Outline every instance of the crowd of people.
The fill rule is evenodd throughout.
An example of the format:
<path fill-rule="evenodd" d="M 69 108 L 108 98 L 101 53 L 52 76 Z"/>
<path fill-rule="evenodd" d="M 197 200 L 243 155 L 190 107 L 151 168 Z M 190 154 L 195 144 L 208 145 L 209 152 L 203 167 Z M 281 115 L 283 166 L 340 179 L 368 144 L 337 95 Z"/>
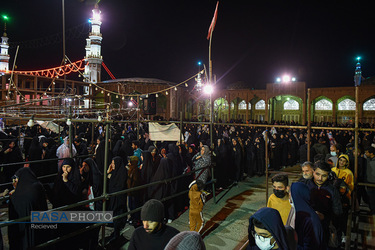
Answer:
<path fill-rule="evenodd" d="M 105 204 L 107 210 L 113 211 L 114 216 L 118 215 L 142 206 L 149 201 L 159 201 L 189 189 L 189 195 L 183 195 L 163 201 L 163 214 L 159 214 L 158 221 L 161 225 L 150 225 L 140 211 L 114 221 L 112 235 L 105 240 L 109 243 L 117 240 L 126 223 L 142 229 L 147 233 L 155 226 L 158 231 L 167 228 L 163 223 L 173 221 L 190 206 L 197 208 L 191 218 L 194 222 L 190 229 L 199 233 L 204 222 L 201 214 L 205 197 L 201 190 L 212 178 L 210 169 L 213 165 L 215 170 L 216 188 L 222 189 L 255 175 L 262 176 L 267 169 L 279 170 L 302 163 L 303 176 L 309 181 L 300 180 L 306 188 L 294 183 L 290 186 L 281 178 L 274 181 L 275 196 L 270 204 L 289 204 L 289 210 L 277 212 L 282 225 L 286 225 L 291 208 L 289 200 L 293 200 L 295 213 L 293 223 L 299 239 L 297 245 L 301 247 L 300 237 L 310 244 L 315 244 L 318 240 L 322 247 L 328 246 L 330 223 L 341 233 L 345 232 L 345 226 L 335 216 L 348 214 L 351 196 L 354 186 L 353 170 L 354 162 L 354 132 L 343 130 L 312 130 L 310 157 L 315 163 L 307 163 L 307 131 L 303 129 L 220 125 L 214 126 L 211 145 L 209 126 L 191 124 L 183 126 L 183 142 L 152 141 L 149 134 L 147 123 L 141 123 L 138 132 L 134 123 L 115 123 L 111 125 L 109 147 L 106 152 L 104 125 L 99 123 L 94 128 L 89 124 L 81 123 L 75 125 L 72 144 L 69 140 L 68 127 L 58 134 L 38 126 L 15 129 L 8 128 L 1 132 L 2 138 L 0 152 L 1 176 L 1 191 L 12 188 L 9 200 L 9 219 L 22 218 L 35 209 L 46 210 L 48 200 L 54 208 L 101 196 L 103 191 L 103 175 L 107 174 L 107 192 L 112 193 L 154 182 L 159 183 L 142 189 L 111 197 Z M 374 133 L 364 132 L 359 135 L 358 181 L 375 183 Z M 42 234 L 35 234 L 27 224 L 23 226 L 9 226 L 13 233 L 8 243 L 16 249 L 26 248 L 52 238 L 56 235 Z M 273 229 L 269 222 L 254 215 L 250 220 L 249 235 L 250 245 L 268 237 L 261 233 L 262 229 L 268 231 L 282 250 L 286 239 L 280 240 L 281 234 L 286 234 L 285 229 Z M 93 230 L 84 235 L 87 239 L 74 245 L 72 240 L 60 242 L 57 248 L 95 248 L 98 242 L 98 230 Z M 359 188 L 357 201 L 369 204 L 371 214 L 375 214 L 374 188 Z M 315 228 L 315 239 L 308 239 L 301 228 L 318 225 L 315 215 L 318 215 L 321 230 Z M 84 226 L 84 225 L 64 225 L 59 228 L 57 235 L 71 232 Z M 92 210 L 99 211 L 103 209 L 103 201 L 98 201 L 89 205 L 73 209 Z M 172 181 L 160 182 L 190 172 L 194 173 Z M 318 200 L 326 195 L 322 190 L 329 193 L 330 199 L 325 203 Z M 258 212 L 274 214 L 268 218 L 278 217 L 270 208 Z M 269 166 L 266 166 L 265 154 L 268 145 Z M 300 222 L 300 214 L 305 214 L 303 219 L 310 222 Z M 286 193 L 292 193 L 292 198 L 286 198 Z M 309 192 L 309 198 L 301 192 Z M 336 173 L 336 178 L 330 177 L 332 173 Z M 172 230 L 171 236 L 179 233 Z M 134 245 L 132 249 L 142 249 Z M 51 161 L 31 162 L 39 160 Z M 207 185 L 205 189 L 212 188 Z"/>

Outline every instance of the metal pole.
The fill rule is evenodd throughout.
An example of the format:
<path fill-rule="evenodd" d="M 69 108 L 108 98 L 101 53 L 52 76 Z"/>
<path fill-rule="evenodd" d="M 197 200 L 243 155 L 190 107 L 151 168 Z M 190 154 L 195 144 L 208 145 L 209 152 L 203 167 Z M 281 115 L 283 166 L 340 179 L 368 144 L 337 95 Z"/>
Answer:
<path fill-rule="evenodd" d="M 91 134 L 91 143 L 93 146 L 94 142 L 94 137 L 95 123 L 93 122 L 90 124 L 92 125 Z"/>
<path fill-rule="evenodd" d="M 65 72 L 66 60 L 66 51 L 65 34 L 65 7 L 64 0 L 62 0 L 62 24 L 63 42 L 63 60 L 64 70 Z M 66 75 L 64 72 L 64 88 L 65 98 L 67 95 L 67 86 L 66 79 Z"/>
<path fill-rule="evenodd" d="M 183 133 L 182 135 L 183 131 L 183 124 L 182 111 L 180 111 L 180 144 L 182 144 L 183 137 Z"/>
<path fill-rule="evenodd" d="M 107 177 L 108 159 L 108 154 L 109 150 L 108 146 L 109 146 L 108 142 L 109 138 L 108 139 L 109 131 L 109 123 L 106 123 L 105 130 L 105 149 L 104 162 L 103 181 L 103 194 L 101 195 L 105 196 L 107 193 Z M 105 246 L 105 225 L 103 225 L 102 228 L 102 246 Z M 102 208 L 104 212 L 106 209 L 106 199 L 103 199 L 103 206 Z"/>
<path fill-rule="evenodd" d="M 307 128 L 307 139 L 308 143 L 307 148 L 307 159 L 308 161 L 312 161 L 312 159 L 310 159 L 311 146 L 310 141 L 311 143 L 311 111 L 310 96 L 311 92 L 309 87 L 308 91 L 307 102 L 307 110 L 308 114 L 307 115 L 308 119 Z"/>
<path fill-rule="evenodd" d="M 268 142 L 267 144 L 268 138 L 268 134 L 266 131 L 265 136 L 265 164 L 266 166 L 265 167 L 266 183 L 266 200 L 265 198 L 266 205 L 267 207 L 268 195 L 268 180 L 269 182 L 268 173 Z"/>
<path fill-rule="evenodd" d="M 72 121 L 69 125 L 69 144 L 70 158 L 74 157 L 73 156 L 73 143 L 72 128 Z M 71 106 L 69 106 L 69 110 L 68 119 L 70 119 L 71 121 L 72 111 Z"/>
<path fill-rule="evenodd" d="M 351 228 L 353 217 L 353 212 L 355 208 L 357 191 L 357 187 L 358 167 L 358 119 L 359 99 L 358 86 L 355 86 L 355 97 L 356 101 L 355 118 L 355 135 L 354 156 L 354 187 L 355 187 L 352 194 L 351 205 L 351 211 L 349 211 L 349 214 L 347 222 L 346 240 L 345 245 L 345 250 L 350 250 L 351 240 L 350 241 L 351 232 Z"/>
<path fill-rule="evenodd" d="M 137 139 L 135 140 L 139 140 L 139 133 L 140 135 L 139 130 L 140 125 L 139 122 L 140 117 L 139 110 L 139 100 L 140 102 L 139 98 L 139 94 L 137 97 L 137 108 L 136 106 L 137 110 L 136 108 L 137 114 Z"/>

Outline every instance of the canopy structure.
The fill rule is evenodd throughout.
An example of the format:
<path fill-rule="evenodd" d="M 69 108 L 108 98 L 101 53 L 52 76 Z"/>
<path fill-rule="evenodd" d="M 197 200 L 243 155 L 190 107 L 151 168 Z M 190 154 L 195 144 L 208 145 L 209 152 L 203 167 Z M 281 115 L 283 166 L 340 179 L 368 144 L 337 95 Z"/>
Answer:
<path fill-rule="evenodd" d="M 63 126 L 62 128 L 61 125 L 59 129 L 59 125 L 51 121 L 36 121 L 40 126 L 44 128 L 49 129 L 54 132 L 57 133 L 58 133 L 63 130 Z"/>
<path fill-rule="evenodd" d="M 174 123 L 167 125 L 161 125 L 157 123 L 151 122 L 149 124 L 149 131 L 150 139 L 154 141 L 179 141 L 180 139 L 180 130 Z"/>

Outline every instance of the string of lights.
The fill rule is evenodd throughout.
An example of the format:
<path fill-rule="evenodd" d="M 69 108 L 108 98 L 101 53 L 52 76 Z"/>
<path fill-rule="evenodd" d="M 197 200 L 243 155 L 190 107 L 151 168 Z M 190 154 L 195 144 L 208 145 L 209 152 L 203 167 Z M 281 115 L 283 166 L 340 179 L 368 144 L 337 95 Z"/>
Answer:
<path fill-rule="evenodd" d="M 102 94 L 107 94 L 108 97 L 111 94 L 118 96 L 120 96 L 123 100 L 127 97 L 137 97 L 143 95 L 147 96 L 151 94 L 155 94 L 164 93 L 167 95 L 169 90 L 173 89 L 177 92 L 177 87 L 184 85 L 185 87 L 189 87 L 188 86 L 187 82 L 194 78 L 199 74 L 203 74 L 204 73 L 204 69 L 187 79 L 175 85 L 165 88 L 161 90 L 147 93 L 140 94 L 134 93 L 125 94 L 118 92 L 109 90 L 96 84 L 91 82 L 86 78 L 82 72 L 78 71 L 79 74 L 87 81 L 88 81 L 89 87 L 93 87 L 93 83 L 95 85 L 95 89 L 96 91 L 100 90 Z M 70 58 L 66 57 L 69 62 L 71 63 Z M 121 84 L 121 81 L 116 83 Z"/>
<path fill-rule="evenodd" d="M 188 86 L 187 82 L 194 78 L 199 74 L 203 74 L 204 70 L 201 71 L 187 79 L 175 85 L 165 88 L 161 90 L 148 93 L 139 94 L 135 93 L 124 94 L 122 93 L 109 90 L 94 83 L 90 82 L 88 80 L 81 71 L 83 70 L 86 64 L 84 59 L 73 63 L 66 55 L 66 60 L 70 63 L 65 66 L 61 65 L 61 66 L 49 69 L 34 71 L 13 71 L 10 73 L 18 73 L 34 75 L 43 75 L 48 77 L 53 76 L 50 84 L 47 88 L 43 95 L 38 98 L 30 99 L 26 100 L 25 96 L 21 93 L 17 86 L 13 82 L 11 78 L 11 82 L 8 94 L 6 97 L 8 101 L 7 103 L 15 103 L 22 104 L 18 101 L 25 101 L 23 104 L 28 105 L 35 101 L 43 99 L 47 101 L 51 99 L 48 95 L 49 93 L 54 94 L 51 89 L 52 85 L 55 85 L 55 79 L 66 74 L 74 72 L 78 72 L 86 81 L 88 85 L 92 88 L 94 84 L 96 91 L 100 90 L 102 94 L 107 94 L 108 97 L 111 94 L 116 95 L 116 99 L 117 98 L 121 97 L 123 101 L 126 97 L 134 101 L 133 97 L 139 97 L 143 95 L 147 96 L 155 93 L 157 98 L 159 93 L 164 93 L 167 95 L 169 90 L 174 89 L 176 92 L 178 87 L 184 84 L 186 88 Z M 13 86 L 16 92 L 20 95 L 20 100 L 16 100 L 12 101 L 8 100 L 10 96 L 10 90 Z M 96 102 L 92 100 L 96 107 L 100 106 L 104 107 L 112 104 L 103 102 L 102 103 Z M 107 66 L 103 66 L 108 72 L 110 72 L 108 68 Z M 56 99 L 61 97 L 61 93 L 55 97 Z M 110 73 L 111 78 L 115 79 L 112 73 Z M 48 111 L 57 112 L 53 109 Z M 116 83 L 121 84 L 121 81 Z M 93 112 L 88 113 L 96 113 L 97 111 Z M 67 91 L 65 88 L 63 92 Z M 50 72 L 56 72 L 53 74 Z M 47 76 L 48 73 L 51 76 Z M 62 110 L 59 107 L 58 110 Z"/>
<path fill-rule="evenodd" d="M 86 64 L 87 64 L 84 59 L 78 61 L 69 63 L 70 64 L 63 65 L 56 67 L 47 69 L 32 71 L 14 71 L 13 73 L 23 74 L 27 75 L 38 76 L 42 76 L 52 78 L 60 77 L 71 73 L 81 71 L 79 70 L 84 70 Z"/>

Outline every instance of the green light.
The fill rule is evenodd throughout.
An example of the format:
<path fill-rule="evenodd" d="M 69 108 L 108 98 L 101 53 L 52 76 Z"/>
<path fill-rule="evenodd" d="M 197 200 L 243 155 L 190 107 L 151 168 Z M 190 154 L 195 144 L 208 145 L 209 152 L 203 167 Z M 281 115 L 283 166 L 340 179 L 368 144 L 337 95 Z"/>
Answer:
<path fill-rule="evenodd" d="M 4 20 L 8 20 L 8 16 L 4 15 L 2 16 Z"/>

